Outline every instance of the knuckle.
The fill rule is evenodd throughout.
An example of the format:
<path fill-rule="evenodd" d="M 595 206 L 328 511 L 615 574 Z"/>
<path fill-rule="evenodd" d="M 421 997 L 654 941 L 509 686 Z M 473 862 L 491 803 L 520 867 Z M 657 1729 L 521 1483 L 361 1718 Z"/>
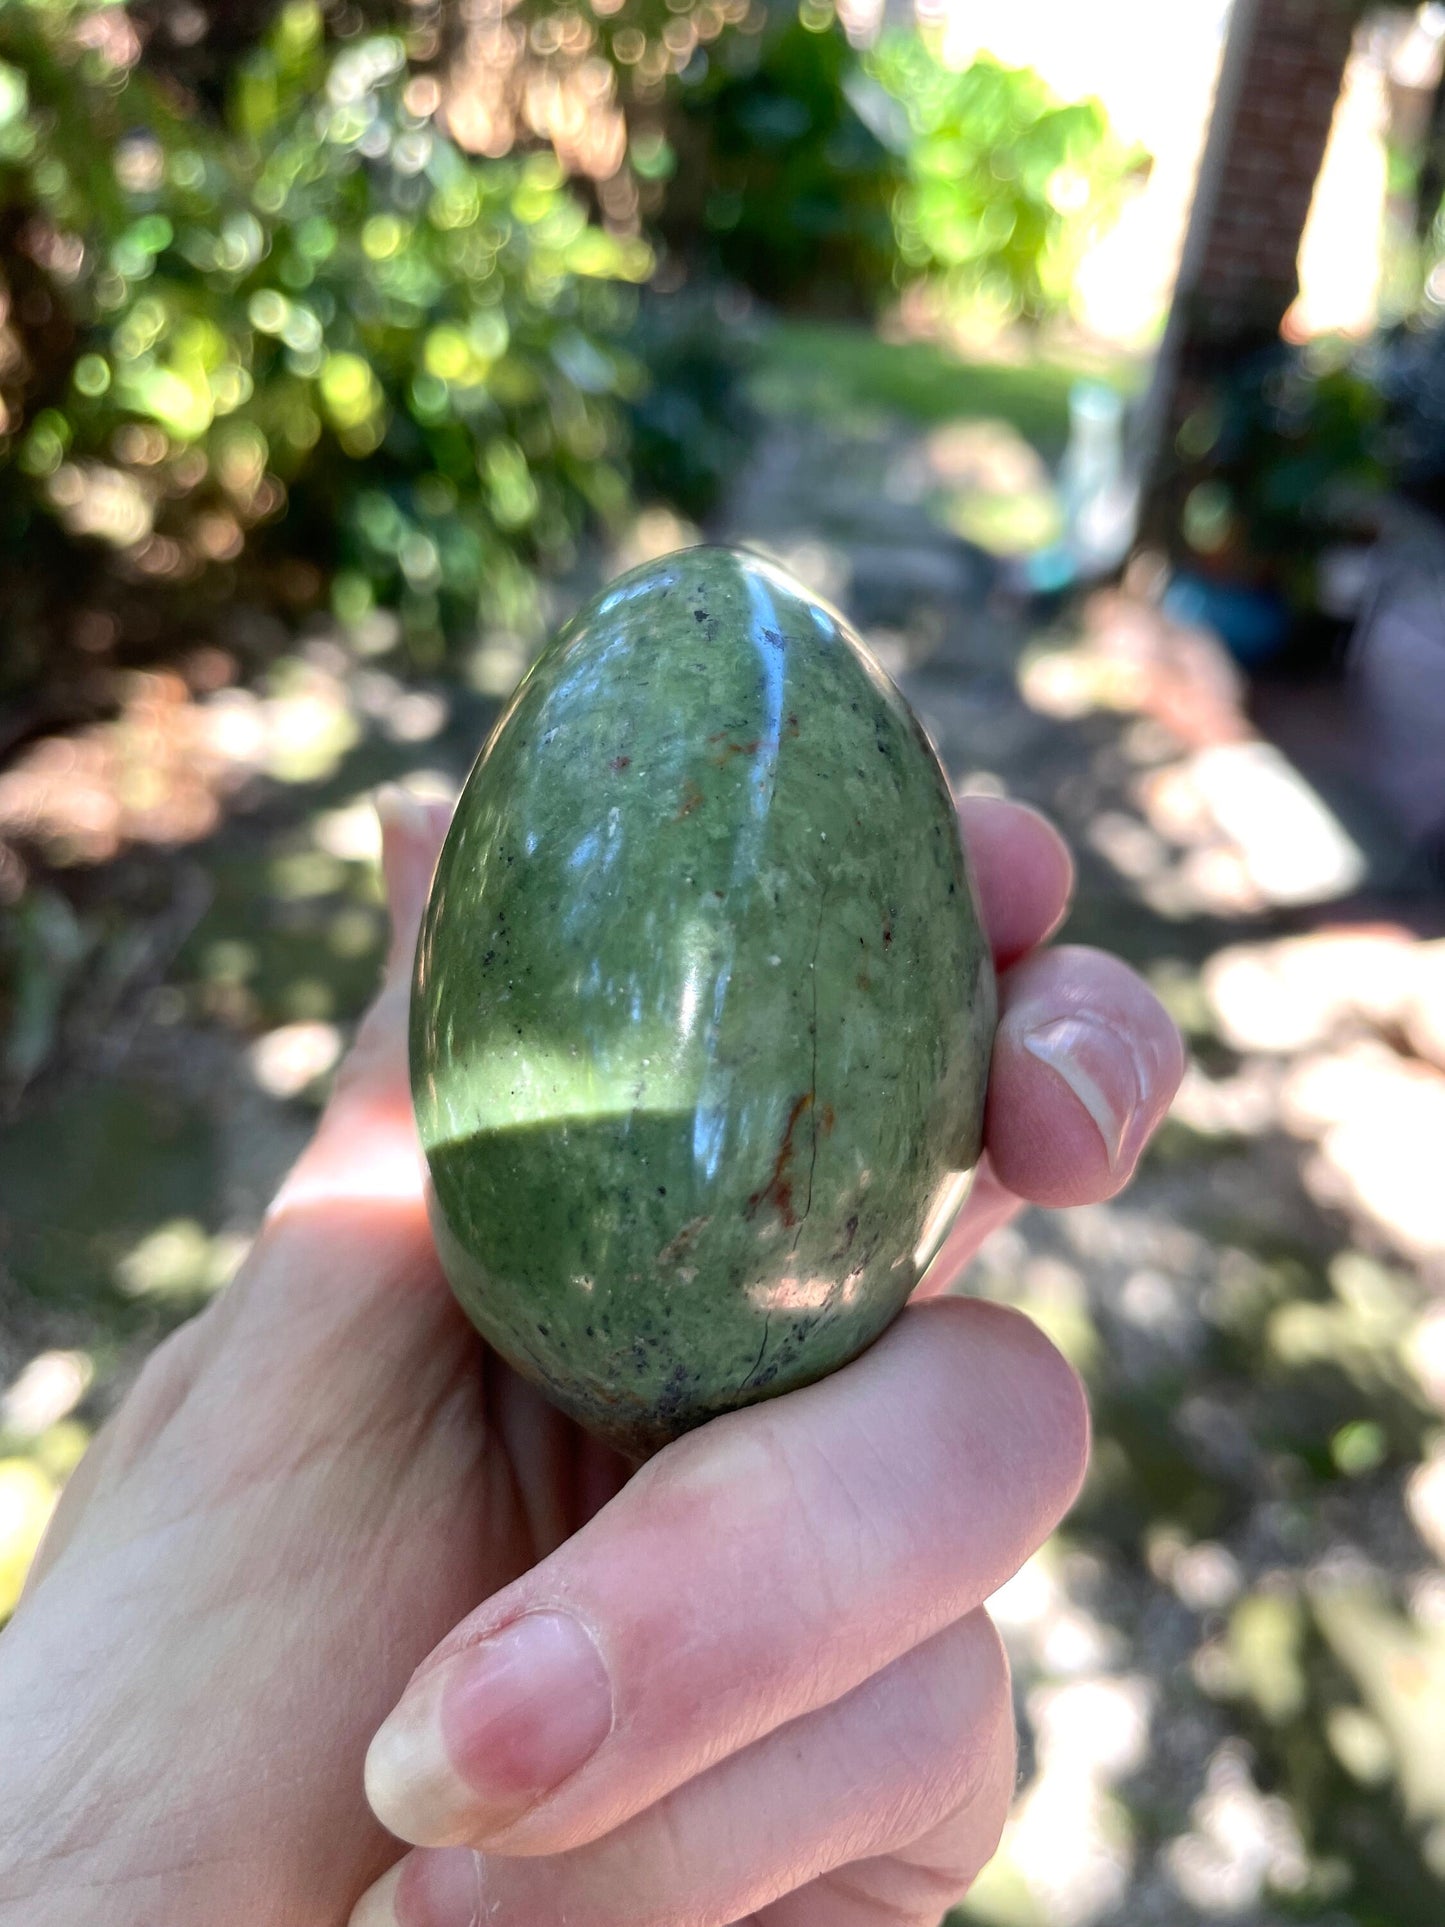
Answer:
<path fill-rule="evenodd" d="M 943 1752 L 937 1787 L 938 1820 L 974 1800 L 996 1768 L 1000 1752 L 1013 1749 L 1015 1729 L 1010 1668 L 1002 1641 L 988 1614 L 980 1609 L 961 1621 L 948 1638 L 947 1677 L 934 1699 L 948 1722 L 942 1735 Z"/>
<path fill-rule="evenodd" d="M 1090 1443 L 1090 1419 L 1086 1393 L 1080 1375 L 1041 1328 L 1026 1314 L 1008 1307 L 997 1307 L 1006 1344 L 1005 1370 L 1012 1369 L 1012 1396 L 1027 1419 L 1025 1432 L 1030 1454 L 1028 1469 L 1041 1512 L 1054 1522 L 1067 1511 L 1079 1493 L 1087 1467 Z"/>
<path fill-rule="evenodd" d="M 982 1489 L 1001 1518 L 1025 1515 L 1028 1528 L 1040 1542 L 1072 1505 L 1083 1482 L 1089 1456 L 1090 1421 L 1086 1394 L 1079 1374 L 1033 1320 L 1012 1307 L 978 1300 L 950 1299 L 920 1308 L 946 1329 L 972 1392 L 966 1399 L 958 1396 L 959 1373 L 952 1375 L 939 1429 L 935 1475 L 943 1491 L 960 1496 L 949 1512 L 958 1555 L 971 1558 L 977 1543 L 977 1504 Z"/>
<path fill-rule="evenodd" d="M 166 1337 L 147 1358 L 111 1425 L 115 1471 L 131 1466 L 148 1451 L 186 1403 L 196 1379 L 216 1305 L 211 1307 Z"/>
<path fill-rule="evenodd" d="M 802 1535 L 798 1543 L 797 1569 L 808 1585 L 811 1611 L 834 1629 L 846 1623 L 858 1600 L 873 1593 L 873 1578 L 893 1549 L 888 1523 L 905 1501 L 895 1457 L 859 1426 L 852 1451 L 845 1459 L 829 1449 L 829 1441 L 804 1435 L 790 1451 L 787 1478 L 791 1491 L 790 1519 Z"/>
<path fill-rule="evenodd" d="M 1013 1707 L 1011 1667 L 1003 1638 L 987 1610 L 980 1608 L 963 1621 L 970 1643 L 970 1661 L 975 1680 L 974 1692 L 979 1704 L 976 1720 L 992 1738 L 1013 1728 Z"/>
<path fill-rule="evenodd" d="M 640 1494 L 650 1532 L 664 1532 L 677 1547 L 698 1543 L 701 1556 L 713 1566 L 743 1544 L 770 1560 L 770 1622 L 782 1618 L 798 1635 L 788 1643 L 795 1648 L 805 1628 L 835 1627 L 847 1619 L 851 1602 L 869 1590 L 868 1581 L 882 1555 L 875 1488 L 896 1475 L 886 1466 L 875 1471 L 863 1437 L 846 1464 L 834 1449 L 835 1436 L 798 1415 L 755 1410 L 679 1441 L 638 1476 L 647 1483 Z"/>
<path fill-rule="evenodd" d="M 917 1838 L 975 1800 L 997 1772 L 1001 1755 L 1012 1755 L 1014 1727 L 1010 1674 L 1002 1642 L 987 1615 L 979 1609 L 948 1629 L 874 1681 L 876 1745 L 887 1760 L 886 1780 L 894 1787 L 897 1807 L 887 1831 L 892 1842 Z"/>

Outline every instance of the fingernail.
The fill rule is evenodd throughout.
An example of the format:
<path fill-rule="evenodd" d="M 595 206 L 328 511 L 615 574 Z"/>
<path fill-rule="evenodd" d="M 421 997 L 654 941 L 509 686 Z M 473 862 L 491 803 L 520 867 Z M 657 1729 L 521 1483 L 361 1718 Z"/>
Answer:
<path fill-rule="evenodd" d="M 419 836 L 425 833 L 426 819 L 423 804 L 409 791 L 397 783 L 385 783 L 376 790 L 373 801 L 376 813 L 384 831 L 395 829 L 403 834 Z"/>
<path fill-rule="evenodd" d="M 376 1816 L 396 1835 L 417 1845 L 478 1844 L 505 1829 L 577 1770 L 595 1753 L 612 1726 L 612 1687 L 597 1645 L 576 1618 L 564 1613 L 534 1613 L 518 1619 L 498 1633 L 436 1666 L 412 1686 L 375 1736 L 366 1760 L 366 1792 Z"/>
<path fill-rule="evenodd" d="M 362 1895 L 349 1917 L 348 1927 L 400 1927 L 396 1899 L 405 1863 L 401 1861 Z"/>
<path fill-rule="evenodd" d="M 1056 1073 L 1079 1101 L 1099 1131 L 1111 1170 L 1119 1165 L 1134 1121 L 1147 1098 L 1143 1073 L 1128 1038 L 1102 1021 L 1088 1015 L 1076 1015 L 1048 1022 L 1025 1032 L 1023 1043 L 1029 1053 Z"/>
<path fill-rule="evenodd" d="M 408 1927 L 416 1920 L 479 1924 L 493 1916 L 487 1900 L 487 1862 L 485 1856 L 467 1849 L 445 1849 L 407 1857 L 364 1894 L 349 1918 L 348 1927 Z M 401 1894 L 404 1873 L 407 1891 L 404 1903 Z"/>

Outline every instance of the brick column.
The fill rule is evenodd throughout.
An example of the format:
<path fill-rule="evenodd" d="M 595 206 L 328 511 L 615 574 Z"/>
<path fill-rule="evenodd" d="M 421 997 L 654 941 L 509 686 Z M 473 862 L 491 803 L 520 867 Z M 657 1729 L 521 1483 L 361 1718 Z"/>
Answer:
<path fill-rule="evenodd" d="M 1195 384 L 1242 353 L 1277 338 L 1281 323 L 1298 293 L 1298 255 L 1363 0 L 1236 0 L 1172 312 L 1140 430 L 1144 468 L 1154 474 L 1185 412 Z"/>
<path fill-rule="evenodd" d="M 1191 237 L 1191 284 L 1178 290 L 1188 309 L 1189 332 L 1200 344 L 1224 348 L 1275 336 L 1298 291 L 1297 258 L 1351 48 L 1358 9 L 1347 0 L 1256 0 L 1252 21 L 1241 16 L 1233 30 L 1246 36 L 1243 71 L 1225 144 L 1205 158 L 1216 169 L 1212 208 L 1201 209 L 1203 234 Z"/>

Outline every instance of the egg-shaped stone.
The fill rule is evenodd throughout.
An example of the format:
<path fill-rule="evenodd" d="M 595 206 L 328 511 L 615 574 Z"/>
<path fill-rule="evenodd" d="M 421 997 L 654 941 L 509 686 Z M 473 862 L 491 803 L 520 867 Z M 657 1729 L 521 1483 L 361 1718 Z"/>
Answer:
<path fill-rule="evenodd" d="M 813 1381 L 857 1356 L 900 1311 L 943 1240 L 977 1159 L 996 1007 L 991 967 L 944 772 L 905 700 L 841 618 L 773 564 L 742 552 L 698 547 L 646 565 L 611 583 L 549 645 L 506 707 L 469 777 L 439 861 L 417 953 L 411 1020 L 412 1081 L 439 1254 L 461 1304 L 495 1350 L 584 1426 L 637 1456 L 720 1413 Z"/>

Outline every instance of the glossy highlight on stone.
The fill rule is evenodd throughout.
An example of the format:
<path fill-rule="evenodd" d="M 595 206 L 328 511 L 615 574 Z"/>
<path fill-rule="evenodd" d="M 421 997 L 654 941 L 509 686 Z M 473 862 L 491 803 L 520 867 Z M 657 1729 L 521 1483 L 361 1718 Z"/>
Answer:
<path fill-rule="evenodd" d="M 735 551 L 699 547 L 650 563 L 613 582 L 556 636 L 511 700 L 470 774 L 437 868 L 418 950 L 410 1018 L 412 1079 L 439 1254 L 463 1307 L 494 1348 L 586 1427 L 638 1456 L 717 1414 L 819 1379 L 862 1351 L 899 1312 L 947 1233 L 978 1156 L 995 1010 L 994 984 L 946 779 L 901 695 L 838 615 L 769 562 Z"/>

